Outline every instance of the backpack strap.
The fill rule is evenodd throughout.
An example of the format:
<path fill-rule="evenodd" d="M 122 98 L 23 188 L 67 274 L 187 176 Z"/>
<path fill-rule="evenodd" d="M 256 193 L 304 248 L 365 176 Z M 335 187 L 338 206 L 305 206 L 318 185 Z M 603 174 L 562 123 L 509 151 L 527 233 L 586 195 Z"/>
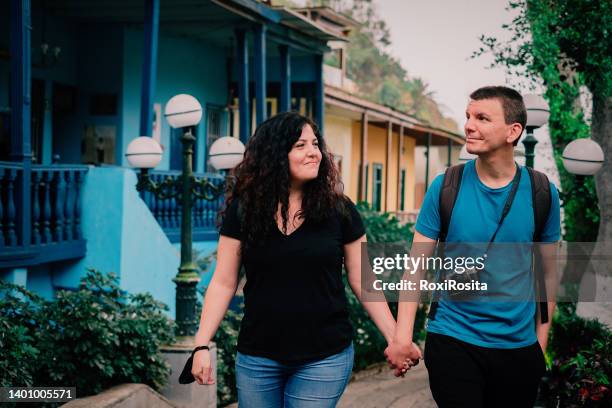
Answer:
<path fill-rule="evenodd" d="M 549 180 L 545 174 L 527 167 L 531 183 L 532 191 L 532 203 L 534 215 L 534 223 L 535 225 L 533 239 L 533 243 L 541 242 L 541 238 L 550 210 L 552 202 L 550 186 Z M 546 287 L 542 267 L 542 261 L 539 252 L 535 250 L 534 255 L 534 273 L 536 281 L 536 287 L 538 291 L 540 300 L 539 304 L 541 321 L 543 323 L 549 322 Z"/>
<path fill-rule="evenodd" d="M 452 213 L 458 194 L 465 164 L 463 163 L 447 168 L 444 175 L 443 183 L 439 198 L 440 229 L 439 240 L 441 242 L 445 242 L 448 232 Z"/>
<path fill-rule="evenodd" d="M 441 242 L 445 242 L 447 236 L 453 209 L 457 198 L 461 183 L 462 176 L 465 165 L 466 164 L 463 163 L 447 168 L 445 172 L 442 186 L 439 197 L 440 231 L 438 241 Z M 434 293 L 430 307 L 428 318 L 431 320 L 435 319 L 436 312 L 438 306 L 437 297 Z M 444 255 L 438 254 L 440 256 Z"/>

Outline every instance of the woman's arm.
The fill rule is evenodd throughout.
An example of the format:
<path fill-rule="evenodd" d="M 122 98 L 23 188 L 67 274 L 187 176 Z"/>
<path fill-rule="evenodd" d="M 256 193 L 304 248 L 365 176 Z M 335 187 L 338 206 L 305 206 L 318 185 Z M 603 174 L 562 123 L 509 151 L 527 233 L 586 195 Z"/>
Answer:
<path fill-rule="evenodd" d="M 361 250 L 362 243 L 367 242 L 365 234 L 362 237 L 350 243 L 344 245 L 344 257 L 345 267 L 347 271 L 349 284 L 354 294 L 359 300 L 375 324 L 384 336 L 389 344 L 392 340 L 394 335 L 396 323 L 384 297 L 380 294 L 381 298 L 373 301 L 363 299 L 362 295 L 361 262 L 362 257 Z M 364 254 L 365 260 L 368 254 Z M 370 267 L 369 264 L 365 267 Z"/>
<path fill-rule="evenodd" d="M 207 345 L 215 334 L 219 326 L 236 291 L 240 264 L 240 241 L 236 239 L 221 235 L 218 243 L 216 267 L 211 281 L 206 291 L 200 321 L 199 329 L 195 337 L 196 346 Z"/>
<path fill-rule="evenodd" d="M 238 280 L 238 274 L 241 261 L 240 254 L 240 240 L 221 235 L 218 243 L 216 268 L 209 286 L 206 291 L 200 321 L 199 329 L 195 337 L 195 346 L 201 346 L 208 345 L 216 332 L 236 291 Z M 214 384 L 214 376 L 212 372 L 210 353 L 208 350 L 201 350 L 195 353 L 192 366 L 192 373 L 199 384 Z"/>

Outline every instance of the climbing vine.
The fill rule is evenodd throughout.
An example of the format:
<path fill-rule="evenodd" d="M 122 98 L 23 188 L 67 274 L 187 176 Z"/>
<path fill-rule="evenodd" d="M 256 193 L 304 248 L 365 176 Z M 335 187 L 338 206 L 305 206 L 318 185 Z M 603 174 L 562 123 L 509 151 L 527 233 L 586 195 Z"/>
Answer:
<path fill-rule="evenodd" d="M 509 42 L 500 42 L 497 38 L 483 35 L 481 39 L 482 47 L 474 53 L 474 57 L 491 52 L 494 57 L 494 65 L 503 66 L 511 77 L 531 80 L 531 87 L 540 86 L 545 89 L 544 95 L 549 104 L 550 111 L 549 128 L 555 156 L 561 179 L 561 189 L 565 192 L 575 191 L 580 186 L 581 195 L 564 196 L 564 213 L 565 239 L 569 241 L 596 241 L 600 217 L 594 179 L 579 180 L 566 172 L 561 162 L 561 155 L 565 146 L 574 139 L 591 136 L 591 128 L 579 99 L 587 88 L 593 98 L 607 98 L 612 87 L 612 53 L 610 29 L 612 25 L 612 2 L 591 0 L 521 0 L 509 2 L 508 9 L 516 14 L 512 23 L 502 26 L 512 34 Z"/>

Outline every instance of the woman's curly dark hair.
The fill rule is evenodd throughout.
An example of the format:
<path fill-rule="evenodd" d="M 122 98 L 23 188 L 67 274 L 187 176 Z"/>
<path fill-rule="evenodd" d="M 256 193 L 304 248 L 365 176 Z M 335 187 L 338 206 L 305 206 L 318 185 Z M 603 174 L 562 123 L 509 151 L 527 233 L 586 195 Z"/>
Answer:
<path fill-rule="evenodd" d="M 339 210 L 346 214 L 346 206 L 339 174 L 318 127 L 312 120 L 295 112 L 284 112 L 276 115 L 261 123 L 247 143 L 243 161 L 232 171 L 235 177 L 233 185 L 227 192 L 225 209 L 220 213 L 220 220 L 235 199 L 239 201 L 239 217 L 243 236 L 242 249 L 253 247 L 255 243 L 260 242 L 267 237 L 272 227 L 276 228 L 276 215 L 280 202 L 283 228 L 286 232 L 288 220 L 290 177 L 288 154 L 300 136 L 303 128 L 307 125 L 311 127 L 317 139 L 322 156 L 317 177 L 304 185 L 301 210 L 295 215 L 316 222 L 323 221 Z"/>

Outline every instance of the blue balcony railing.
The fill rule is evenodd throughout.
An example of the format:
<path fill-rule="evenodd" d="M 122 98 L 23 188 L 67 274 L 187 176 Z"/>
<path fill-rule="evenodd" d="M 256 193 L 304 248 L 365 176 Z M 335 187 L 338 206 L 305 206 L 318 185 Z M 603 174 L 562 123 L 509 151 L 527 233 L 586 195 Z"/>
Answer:
<path fill-rule="evenodd" d="M 80 257 L 85 254 L 85 242 L 81 230 L 81 216 L 80 199 L 81 189 L 88 167 L 83 165 L 32 165 L 31 172 L 25 173 L 22 163 L 0 162 L 0 268 L 28 266 L 48 262 Z M 23 185 L 29 186 L 30 194 L 20 194 Z M 22 209 L 30 207 L 30 214 L 24 214 Z M 31 201 L 24 206 L 24 197 Z M 24 183 L 24 177 L 29 177 L 29 182 Z M 28 234 L 24 234 L 23 230 L 28 230 Z"/>
<path fill-rule="evenodd" d="M 175 198 L 161 199 L 149 192 L 141 192 L 141 196 L 160 225 L 168 237 L 171 242 L 180 242 L 181 206 L 179 200 Z M 216 221 L 217 213 L 224 199 L 222 194 L 218 199 L 211 201 L 202 200 L 194 197 L 192 218 L 193 232 L 193 240 L 197 241 L 214 240 L 218 238 L 216 226 Z M 154 182 L 159 183 L 168 178 L 176 179 L 180 177 L 181 171 L 153 171 L 150 175 Z M 206 178 L 214 184 L 219 185 L 224 182 L 224 176 L 213 173 L 196 173 L 195 176 L 199 178 Z"/>

